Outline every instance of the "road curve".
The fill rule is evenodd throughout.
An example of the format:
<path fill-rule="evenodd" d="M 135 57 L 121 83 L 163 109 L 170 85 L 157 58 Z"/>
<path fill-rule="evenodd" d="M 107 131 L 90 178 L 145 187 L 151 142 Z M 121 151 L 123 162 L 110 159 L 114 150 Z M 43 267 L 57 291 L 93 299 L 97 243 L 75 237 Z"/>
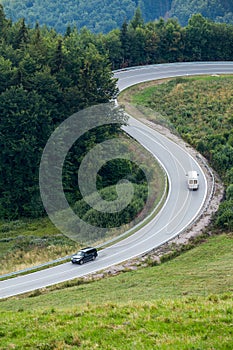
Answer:
<path fill-rule="evenodd" d="M 20 276 L 0 282 L 0 298 L 3 298 L 20 294 L 79 277 L 98 271 L 144 253 L 164 243 L 177 235 L 187 227 L 198 215 L 202 207 L 206 197 L 207 191 L 207 183 L 204 175 L 200 167 L 194 159 L 181 147 L 154 130 L 151 129 L 133 118 L 130 118 L 129 126 L 126 127 L 126 131 L 135 138 L 152 153 L 161 163 L 166 170 L 170 184 L 168 197 L 165 204 L 159 214 L 145 226 L 131 236 L 99 252 L 99 255 L 95 262 L 88 263 L 82 266 L 65 263 L 61 265 L 32 273 L 24 276 Z M 115 77 L 119 79 L 118 84 L 120 91 L 128 87 L 141 82 L 146 81 L 171 77 L 188 75 L 213 74 L 233 74 L 233 62 L 206 62 L 204 63 L 184 63 L 155 65 L 129 69 L 115 72 Z M 191 169 L 196 169 L 199 174 L 200 187 L 198 191 L 194 192 L 188 191 L 186 185 L 185 176 L 186 172 Z"/>

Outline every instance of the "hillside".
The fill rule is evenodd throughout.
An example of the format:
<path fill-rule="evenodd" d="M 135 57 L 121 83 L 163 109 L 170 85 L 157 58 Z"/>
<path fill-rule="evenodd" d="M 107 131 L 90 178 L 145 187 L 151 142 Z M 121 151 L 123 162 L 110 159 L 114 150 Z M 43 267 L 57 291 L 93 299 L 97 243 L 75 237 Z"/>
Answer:
<path fill-rule="evenodd" d="M 215 21 L 220 22 L 233 23 L 233 2 L 230 0 L 210 0 L 212 1 L 204 0 L 193 0 L 189 1 L 179 0 L 172 0 L 172 6 L 170 12 L 170 16 L 178 18 L 181 25 L 187 25 L 189 17 L 196 13 L 201 13 L 205 17 Z"/>
<path fill-rule="evenodd" d="M 31 0 L 23 1 L 17 0 L 13 1 L 9 0 L 1 0 L 0 3 L 3 4 L 6 15 L 14 21 L 15 21 L 22 17 L 27 18 L 27 23 L 34 26 L 37 20 L 41 25 L 45 24 L 50 27 L 52 27 L 58 31 L 64 33 L 68 25 L 75 26 L 79 29 L 85 26 L 93 32 L 97 33 L 100 32 L 106 33 L 113 29 L 121 26 L 124 20 L 129 21 L 133 16 L 138 4 L 141 7 L 145 21 L 149 21 L 164 15 L 170 8 L 171 0 L 155 0 L 157 1 L 145 0 L 141 1 L 135 0 L 103 0 L 91 0 L 87 1 L 83 0 L 68 0 L 64 2 L 57 0 Z"/>
<path fill-rule="evenodd" d="M 233 23 L 233 5 L 231 0 L 224 0 L 220 1 L 216 0 L 209 1 L 205 0 L 193 0 L 189 2 L 182 0 L 126 0 L 122 1 L 118 0 L 110 1 L 112 0 L 92 0 L 88 1 L 82 0 L 69 0 L 62 2 L 55 0 L 29 0 L 25 1 L 15 0 L 0 0 L 3 5 L 7 17 L 15 21 L 22 17 L 26 18 L 27 23 L 34 26 L 37 21 L 42 25 L 46 25 L 55 29 L 61 33 L 65 33 L 67 26 L 75 26 L 79 29 L 85 26 L 93 32 L 97 33 L 101 32 L 106 33 L 121 26 L 124 20 L 129 21 L 133 16 L 137 7 L 140 6 L 143 16 L 144 22 L 152 21 L 161 18 L 176 17 L 182 25 L 186 25 L 191 15 L 195 13 L 200 13 L 204 16 L 213 20 L 230 23 Z"/>
<path fill-rule="evenodd" d="M 149 108 L 149 120 L 158 123 L 164 123 L 164 121 L 168 121 L 180 136 L 188 143 L 203 154 L 213 168 L 221 177 L 224 183 L 226 190 L 225 200 L 220 205 L 217 215 L 214 220 L 215 228 L 225 230 L 232 231 L 233 227 L 233 168 L 232 99 L 233 81 L 232 76 L 202 76 L 200 77 L 178 78 L 170 80 L 162 84 L 156 84 L 144 83 L 129 89 L 123 92 L 122 96 L 135 106 L 146 115 L 147 108 Z"/>
<path fill-rule="evenodd" d="M 233 240 L 232 234 L 210 237 L 205 243 L 185 253 L 173 260 L 160 265 L 123 273 L 113 278 L 106 278 L 96 281 L 86 283 L 80 280 L 73 281 L 45 290 L 33 292 L 26 297 L 17 297 L 1 302 L 1 350 L 18 349 L 44 350 L 75 349 L 148 350 L 155 349 L 177 350 L 198 349 L 232 349 L 233 344 L 232 335 L 232 315 L 233 311 L 232 294 L 232 279 L 233 275 L 232 266 L 232 258 Z"/>

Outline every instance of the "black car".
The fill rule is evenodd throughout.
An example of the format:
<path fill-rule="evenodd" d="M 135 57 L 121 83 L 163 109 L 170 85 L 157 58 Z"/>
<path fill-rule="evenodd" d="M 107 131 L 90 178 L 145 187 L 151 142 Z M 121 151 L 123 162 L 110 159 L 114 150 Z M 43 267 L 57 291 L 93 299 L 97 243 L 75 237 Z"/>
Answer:
<path fill-rule="evenodd" d="M 71 262 L 74 263 L 80 264 L 80 265 L 86 262 L 91 260 L 95 260 L 98 255 L 97 250 L 96 248 L 88 247 L 81 250 L 75 254 L 71 257 Z"/>

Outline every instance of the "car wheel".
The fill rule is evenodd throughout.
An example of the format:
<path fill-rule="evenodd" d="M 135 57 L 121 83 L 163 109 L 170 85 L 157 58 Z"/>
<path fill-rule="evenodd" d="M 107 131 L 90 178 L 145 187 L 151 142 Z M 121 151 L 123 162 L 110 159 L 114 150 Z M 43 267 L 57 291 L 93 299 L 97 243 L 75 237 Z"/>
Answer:
<path fill-rule="evenodd" d="M 93 256 L 92 260 L 94 261 L 96 258 L 96 256 Z"/>
<path fill-rule="evenodd" d="M 82 265 L 84 263 L 83 260 L 80 260 L 80 263 L 78 264 Z"/>

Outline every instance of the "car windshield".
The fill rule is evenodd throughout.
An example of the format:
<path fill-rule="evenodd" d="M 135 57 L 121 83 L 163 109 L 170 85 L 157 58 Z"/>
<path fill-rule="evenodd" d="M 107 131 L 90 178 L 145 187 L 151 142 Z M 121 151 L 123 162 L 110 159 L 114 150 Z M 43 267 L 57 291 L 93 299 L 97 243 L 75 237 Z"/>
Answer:
<path fill-rule="evenodd" d="M 84 252 L 79 251 L 79 253 L 78 251 L 76 255 L 79 256 L 84 256 Z"/>

